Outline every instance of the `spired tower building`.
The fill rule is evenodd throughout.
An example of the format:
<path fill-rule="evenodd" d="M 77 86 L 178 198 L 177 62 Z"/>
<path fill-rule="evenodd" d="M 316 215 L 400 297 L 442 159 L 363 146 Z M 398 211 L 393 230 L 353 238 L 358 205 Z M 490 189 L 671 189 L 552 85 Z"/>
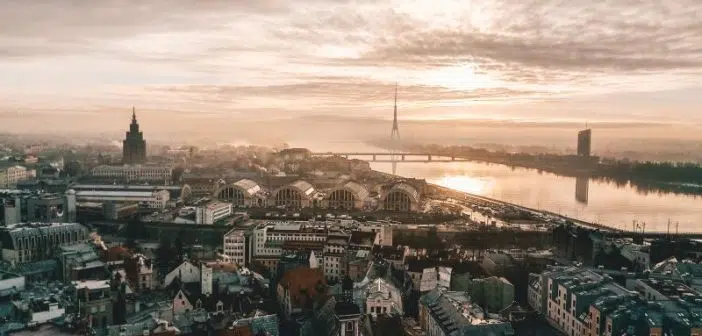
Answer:
<path fill-rule="evenodd" d="M 133 108 L 132 120 L 130 126 L 130 130 L 126 133 L 126 137 L 123 143 L 123 155 L 122 164 L 142 164 L 146 162 L 146 144 L 141 131 L 139 131 L 139 126 L 135 114 L 135 109 Z"/>

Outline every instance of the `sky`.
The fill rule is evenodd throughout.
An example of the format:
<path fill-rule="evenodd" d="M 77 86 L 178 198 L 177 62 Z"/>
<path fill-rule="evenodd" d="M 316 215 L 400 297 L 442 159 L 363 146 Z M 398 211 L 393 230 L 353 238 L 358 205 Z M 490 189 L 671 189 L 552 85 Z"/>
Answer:
<path fill-rule="evenodd" d="M 292 0 L 138 0 L 0 0 L 0 131 L 38 128 L 106 129 L 127 127 L 133 105 L 152 129 L 210 119 L 212 123 L 326 116 L 391 119 L 394 91 L 397 82 L 400 119 L 417 121 L 494 120 L 541 122 L 641 122 L 702 125 L 702 3 L 698 0 L 609 0 L 603 1 L 557 0 Z"/>

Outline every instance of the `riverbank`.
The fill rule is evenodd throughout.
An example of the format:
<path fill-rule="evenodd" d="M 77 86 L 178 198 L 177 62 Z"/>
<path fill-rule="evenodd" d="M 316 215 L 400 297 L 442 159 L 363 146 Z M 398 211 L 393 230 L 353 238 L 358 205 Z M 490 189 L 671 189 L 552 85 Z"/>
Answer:
<path fill-rule="evenodd" d="M 565 216 L 541 209 L 536 209 L 515 204 L 492 198 L 473 194 L 453 189 L 433 183 L 427 183 L 427 187 L 433 189 L 446 198 L 450 198 L 459 201 L 467 201 L 473 205 L 488 207 L 492 208 L 499 207 L 508 207 L 520 211 L 528 212 L 537 216 L 542 220 L 549 223 L 558 224 L 568 222 L 585 227 L 595 229 L 612 232 L 627 232 L 616 228 L 602 224 L 589 222 L 576 218 Z M 373 170 L 374 174 L 380 177 L 391 180 L 402 179 L 406 177 L 391 174 L 375 170 Z"/>
<path fill-rule="evenodd" d="M 676 194 L 698 196 L 702 195 L 702 167 L 698 165 L 689 163 L 653 162 L 642 162 L 570 155 L 540 154 L 497 152 L 465 146 L 449 146 L 414 144 L 403 144 L 399 150 L 406 152 L 429 153 L 437 156 L 454 157 L 472 161 L 503 165 L 509 167 L 530 169 L 566 177 L 583 178 L 614 183 L 618 185 L 630 185 L 643 194 L 660 192 Z M 371 145 L 390 151 L 393 147 L 386 143 L 372 143 Z"/>

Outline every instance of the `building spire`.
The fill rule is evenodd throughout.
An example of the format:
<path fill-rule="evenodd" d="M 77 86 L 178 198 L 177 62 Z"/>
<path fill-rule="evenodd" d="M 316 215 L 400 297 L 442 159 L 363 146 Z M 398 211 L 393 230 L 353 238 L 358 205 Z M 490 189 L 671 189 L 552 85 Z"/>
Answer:
<path fill-rule="evenodd" d="M 132 121 L 135 122 L 136 122 L 135 108 L 133 105 L 133 110 Z"/>

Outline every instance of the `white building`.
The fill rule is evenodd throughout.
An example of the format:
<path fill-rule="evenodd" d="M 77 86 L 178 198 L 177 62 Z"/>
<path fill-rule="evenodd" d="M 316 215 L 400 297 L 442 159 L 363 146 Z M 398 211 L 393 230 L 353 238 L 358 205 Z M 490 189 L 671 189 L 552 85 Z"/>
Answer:
<path fill-rule="evenodd" d="M 11 166 L 1 171 L 0 172 L 0 188 L 7 188 L 14 187 L 18 181 L 24 180 L 30 178 L 28 169 L 26 167 L 15 165 L 16 166 Z"/>
<path fill-rule="evenodd" d="M 403 316 L 404 312 L 403 308 L 401 292 L 391 283 L 382 278 L 378 278 L 366 284 L 362 284 L 358 287 L 365 295 L 365 313 L 370 315 L 377 316 L 387 314 Z"/>
<path fill-rule="evenodd" d="M 32 318 L 31 321 L 32 323 L 41 324 L 61 317 L 65 315 L 65 307 L 60 306 L 57 300 L 53 299 L 49 299 L 45 300 L 37 300 L 33 301 L 29 304 Z"/>
<path fill-rule="evenodd" d="M 123 203 L 138 203 L 142 206 L 153 209 L 164 209 L 170 199 L 170 194 L 167 190 L 149 191 L 122 191 L 100 190 L 82 190 L 76 192 L 76 201 L 81 202 L 107 202 L 111 201 Z"/>
<path fill-rule="evenodd" d="M 215 202 L 211 202 L 207 204 L 202 206 L 198 206 L 195 212 L 196 214 L 196 224 L 204 224 L 211 225 L 220 220 L 227 217 L 232 215 L 232 203 Z"/>
<path fill-rule="evenodd" d="M 128 181 L 157 181 L 172 182 L 173 167 L 161 166 L 133 165 L 112 166 L 107 165 L 101 165 L 94 168 L 91 173 L 92 176 L 101 178 L 125 180 Z"/>
<path fill-rule="evenodd" d="M 183 263 L 173 270 L 167 274 L 164 280 L 164 288 L 171 284 L 176 278 L 180 279 L 181 283 L 196 283 L 201 281 L 200 270 L 199 268 L 188 261 L 184 261 Z"/>
<path fill-rule="evenodd" d="M 231 262 L 240 266 L 246 266 L 245 257 L 245 250 L 246 246 L 245 241 L 245 232 L 241 229 L 236 228 L 231 230 L 224 235 L 224 254 L 228 257 Z"/>
<path fill-rule="evenodd" d="M 254 257 L 279 257 L 282 253 L 282 243 L 286 241 L 308 241 L 325 242 L 327 237 L 326 229 L 313 227 L 302 222 L 272 222 L 257 227 L 254 231 Z"/>
<path fill-rule="evenodd" d="M 21 275 L 2 271 L 0 271 L 0 296 L 6 296 L 1 294 L 16 292 L 24 291 L 25 287 L 25 277 Z"/>

